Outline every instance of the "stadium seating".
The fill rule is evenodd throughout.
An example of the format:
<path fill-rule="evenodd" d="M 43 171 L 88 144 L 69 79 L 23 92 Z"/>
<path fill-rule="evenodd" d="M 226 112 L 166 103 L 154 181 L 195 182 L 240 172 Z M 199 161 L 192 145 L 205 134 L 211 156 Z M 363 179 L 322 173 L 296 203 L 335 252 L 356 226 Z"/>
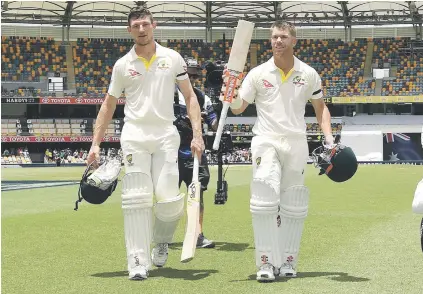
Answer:
<path fill-rule="evenodd" d="M 374 44 L 373 53 L 373 63 L 377 65 L 379 68 L 383 68 L 384 63 L 388 63 L 392 65 L 392 66 L 396 66 L 400 64 L 400 54 L 398 49 L 404 46 L 409 39 L 410 38 L 376 38 L 372 40 Z"/>
<path fill-rule="evenodd" d="M 86 125 L 83 119 L 31 119 L 27 120 L 28 128 L 30 135 L 39 136 L 47 136 L 51 135 L 64 136 L 78 136 L 86 134 Z"/>
<path fill-rule="evenodd" d="M 123 119 L 114 119 L 108 126 L 108 128 L 106 129 L 106 133 L 105 136 L 120 136 L 123 124 Z M 93 123 L 95 125 L 96 120 L 94 120 Z"/>
<path fill-rule="evenodd" d="M 66 52 L 64 47 L 60 45 L 60 42 L 56 42 L 50 38 L 10 37 L 2 36 L 2 63 L 1 67 L 2 71 L 2 81 L 39 81 L 41 76 L 47 76 L 47 73 L 64 73 L 67 71 L 66 56 Z"/>
<path fill-rule="evenodd" d="M 224 131 L 229 131 L 232 133 L 252 133 L 253 124 L 226 124 L 224 127 Z"/>
<path fill-rule="evenodd" d="M 96 39 L 84 38 L 82 39 L 78 39 L 76 45 L 73 49 L 75 73 L 75 80 L 77 89 L 77 93 L 85 97 L 103 97 L 106 92 L 111 76 L 113 67 L 116 61 L 127 53 L 131 48 L 134 42 L 130 39 Z"/>
<path fill-rule="evenodd" d="M 93 135 L 86 131 L 86 120 L 82 119 L 28 119 L 27 122 L 29 133 L 29 135 L 38 136 L 70 136 Z M 18 124 L 15 120 L 2 119 L 2 135 L 20 135 Z M 224 127 L 224 131 L 229 131 L 232 133 L 243 133 L 252 134 L 253 124 L 226 124 Z M 108 126 L 105 136 L 120 136 L 123 125 L 123 119 L 114 119 Z M 316 123 L 307 123 L 307 132 L 311 134 L 320 134 L 322 133 L 318 124 Z M 336 134 L 340 133 L 343 124 L 337 123 L 332 123 L 332 132 Z M 93 124 L 95 124 L 95 120 L 93 120 Z"/>
<path fill-rule="evenodd" d="M 308 134 L 315 134 L 322 135 L 323 133 L 318 123 L 306 123 L 307 127 L 306 130 Z M 341 133 L 342 129 L 342 124 L 340 123 L 332 123 L 331 125 L 332 129 L 332 133 L 333 135 L 337 135 Z"/>
<path fill-rule="evenodd" d="M 32 162 L 31 158 L 27 156 L 21 155 L 12 155 L 10 156 L 2 156 L 1 159 L 1 164 L 31 164 Z"/>
<path fill-rule="evenodd" d="M 324 97 L 349 96 L 368 96 L 375 95 L 376 79 L 369 79 L 364 77 L 364 67 L 368 41 L 374 41 L 372 64 L 382 67 L 388 63 L 393 66 L 397 67 L 396 79 L 385 79 L 382 84 L 382 95 L 420 95 L 423 90 L 423 57 L 404 50 L 414 41 L 409 38 L 398 38 L 366 39 L 362 38 L 347 43 L 339 39 L 318 40 L 299 39 L 295 51 L 295 55 L 308 64 L 315 68 L 322 79 Z M 80 38 L 73 45 L 72 53 L 75 76 L 76 93 L 69 93 L 71 97 L 83 97 L 102 98 L 107 90 L 111 76 L 113 66 L 116 60 L 128 52 L 134 43 L 131 39 L 114 39 L 108 38 L 100 39 Z M 2 37 L 2 80 L 16 80 L 35 81 L 51 72 L 66 72 L 66 51 L 60 43 L 48 38 Z M 228 39 L 224 41 L 220 39 L 207 43 L 199 39 L 180 40 L 176 39 L 166 40 L 166 46 L 179 52 L 185 58 L 192 57 L 196 59 L 203 70 L 195 85 L 203 90 L 206 77 L 205 65 L 209 62 L 228 58 L 231 50 L 232 40 Z M 55 97 L 55 93 L 42 93 L 40 89 L 24 86 L 19 86 L 14 90 L 10 91 L 2 86 L 2 97 Z M 270 40 L 251 40 L 257 47 L 257 61 L 259 65 L 267 60 L 272 56 Z M 247 72 L 251 69 L 250 54 L 245 67 Z M 67 127 L 55 129 L 67 130 Z"/>
<path fill-rule="evenodd" d="M 373 62 L 377 67 L 382 68 L 387 64 L 397 67 L 396 78 L 394 79 L 384 79 L 382 86 L 382 96 L 397 95 L 420 95 L 423 91 L 423 56 L 406 50 L 412 41 L 410 38 L 384 38 L 382 39 L 374 39 L 375 44 L 373 54 Z"/>
<path fill-rule="evenodd" d="M 364 96 L 374 95 L 375 87 L 375 81 L 371 80 L 365 81 L 363 77 L 367 44 L 367 39 L 358 39 L 352 42 L 345 42 L 341 40 L 321 40 L 299 39 L 295 51 L 295 55 L 304 62 L 316 69 L 322 80 L 324 95 L 325 97 L 338 96 L 355 96 L 357 95 Z M 272 53 L 270 41 L 265 40 L 257 41 L 258 47 L 257 58 L 259 63 L 266 62 L 272 55 Z"/>
<path fill-rule="evenodd" d="M 19 129 L 19 122 L 15 119 L 1 119 L 1 122 L 2 136 L 15 136 L 20 134 Z"/>
<path fill-rule="evenodd" d="M 252 129 L 254 125 L 252 124 L 226 124 L 224 127 L 224 131 L 229 131 L 232 133 L 248 133 L 252 134 Z M 312 134 L 322 134 L 320 127 L 317 123 L 307 123 L 306 126 L 307 133 Z M 333 134 L 340 134 L 341 130 L 342 130 L 342 124 L 340 123 L 332 123 L 331 125 Z"/>

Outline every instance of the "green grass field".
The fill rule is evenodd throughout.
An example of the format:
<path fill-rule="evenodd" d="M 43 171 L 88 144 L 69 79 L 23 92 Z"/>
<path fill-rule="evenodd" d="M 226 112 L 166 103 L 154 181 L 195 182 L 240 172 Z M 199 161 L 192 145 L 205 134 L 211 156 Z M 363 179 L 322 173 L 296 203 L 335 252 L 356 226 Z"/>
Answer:
<path fill-rule="evenodd" d="M 324 176 L 317 176 L 318 171 L 310 166 L 307 171 L 306 183 L 311 191 L 309 214 L 305 224 L 299 263 L 299 277 L 295 279 L 280 279 L 273 283 L 262 284 L 255 281 L 255 270 L 252 224 L 249 209 L 249 182 L 252 174 L 249 166 L 229 166 L 226 176 L 229 186 L 229 199 L 225 205 L 213 205 L 216 179 L 216 171 L 212 167 L 212 178 L 205 199 L 206 212 L 204 230 L 207 237 L 217 242 L 216 249 L 198 249 L 194 260 L 186 264 L 179 263 L 185 218 L 182 219 L 175 236 L 175 244 L 171 245 L 168 262 L 163 269 L 153 269 L 148 280 L 140 282 L 127 280 L 125 247 L 123 232 L 123 220 L 120 205 L 120 184 L 111 198 L 101 206 L 89 205 L 84 201 L 77 212 L 73 210 L 78 187 L 74 185 L 2 192 L 2 293 L 10 294 L 91 293 L 313 293 L 423 293 L 423 255 L 420 248 L 419 227 L 421 217 L 412 213 L 411 205 L 415 188 L 422 175 L 422 168 L 417 166 L 381 165 L 377 166 L 360 166 L 356 175 L 351 181 L 337 185 Z M 84 167 L 55 168 L 2 169 L 2 181 L 45 180 L 80 180 Z"/>

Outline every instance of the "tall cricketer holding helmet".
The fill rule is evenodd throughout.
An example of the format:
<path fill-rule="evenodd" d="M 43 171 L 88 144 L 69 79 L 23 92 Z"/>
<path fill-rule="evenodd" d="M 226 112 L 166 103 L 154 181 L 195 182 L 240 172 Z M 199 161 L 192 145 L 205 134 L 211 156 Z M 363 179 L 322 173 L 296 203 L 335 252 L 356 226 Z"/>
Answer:
<path fill-rule="evenodd" d="M 173 124 L 174 118 L 173 105 L 175 79 L 186 100 L 187 109 L 193 128 L 193 138 L 190 146 L 193 153 L 200 158 L 204 148 L 201 127 L 201 114 L 198 102 L 189 80 L 184 59 L 175 51 L 160 45 L 154 41 L 153 30 L 157 27 L 152 14 L 145 8 L 137 8 L 128 13 L 128 31 L 134 40 L 134 45 L 130 51 L 115 63 L 108 92 L 98 114 L 94 132 L 93 143 L 87 160 L 88 165 L 99 158 L 99 146 L 115 110 L 117 98 L 125 91 L 126 102 L 124 110 L 125 116 L 121 139 L 125 169 L 125 175 L 122 180 L 122 205 L 129 278 L 133 280 L 145 280 L 152 263 L 158 267 L 164 266 L 168 256 L 168 245 L 172 239 L 178 223 L 184 212 L 184 195 L 179 193 L 177 156 L 180 140 L 178 132 Z M 150 255 L 150 245 L 152 241 L 156 244 Z M 153 193 L 156 199 L 155 208 L 153 212 Z"/>
<path fill-rule="evenodd" d="M 322 97 L 321 80 L 317 71 L 294 56 L 294 48 L 296 44 L 296 28 L 288 23 L 277 21 L 271 26 L 271 41 L 273 56 L 270 60 L 252 69 L 243 80 L 237 98 L 231 103 L 231 109 L 234 114 L 241 114 L 250 103 L 256 102 L 257 120 L 253 130 L 255 135 L 252 141 L 253 175 L 251 186 L 250 210 L 252 217 L 255 245 L 255 256 L 258 281 L 273 281 L 276 275 L 295 278 L 304 221 L 308 213 L 309 191 L 304 185 L 304 172 L 309 154 L 304 116 L 306 103 L 310 99 L 315 111 L 318 122 L 324 134 L 327 145 L 334 145 L 334 139 L 331 133 L 331 117 Z"/>

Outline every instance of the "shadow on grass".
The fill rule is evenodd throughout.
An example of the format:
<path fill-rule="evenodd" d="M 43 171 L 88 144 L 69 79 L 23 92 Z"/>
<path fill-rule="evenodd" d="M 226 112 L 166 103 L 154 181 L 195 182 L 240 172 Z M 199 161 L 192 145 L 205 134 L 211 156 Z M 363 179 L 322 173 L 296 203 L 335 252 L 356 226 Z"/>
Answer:
<path fill-rule="evenodd" d="M 367 278 L 366 278 L 351 276 L 347 273 L 341 272 L 300 272 L 295 279 L 321 277 L 328 276 L 328 280 L 329 279 L 340 282 L 366 282 L 371 280 Z M 256 276 L 255 274 L 248 276 L 248 279 L 240 280 L 232 280 L 231 282 L 254 281 L 256 281 Z M 292 278 L 277 277 L 276 278 L 274 282 L 287 282 Z"/>
<path fill-rule="evenodd" d="M 247 243 L 238 243 L 218 242 L 214 242 L 215 244 L 215 250 L 230 251 L 244 251 L 247 249 L 255 249 L 252 247 L 248 247 L 251 245 Z M 171 249 L 178 250 L 182 250 L 182 242 L 176 242 L 169 245 L 170 250 Z M 199 250 L 204 250 L 201 248 L 196 248 Z"/>
<path fill-rule="evenodd" d="M 149 278 L 160 277 L 173 279 L 192 280 L 198 280 L 203 279 L 213 274 L 219 272 L 216 270 L 209 270 L 211 269 L 203 270 L 200 269 L 196 270 L 193 269 L 187 270 L 168 268 L 162 268 L 160 269 L 154 269 L 149 272 Z M 91 275 L 94 277 L 105 278 L 128 277 L 128 271 L 118 271 L 116 272 L 108 272 L 98 273 Z"/>

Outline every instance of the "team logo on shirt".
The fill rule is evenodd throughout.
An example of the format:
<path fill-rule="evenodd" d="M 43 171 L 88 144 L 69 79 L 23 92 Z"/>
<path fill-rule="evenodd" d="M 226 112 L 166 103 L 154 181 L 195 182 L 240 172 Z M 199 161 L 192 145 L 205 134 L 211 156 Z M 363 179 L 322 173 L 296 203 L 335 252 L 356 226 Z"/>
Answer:
<path fill-rule="evenodd" d="M 162 70 L 167 69 L 171 68 L 170 67 L 170 64 L 167 59 L 163 59 L 159 61 L 157 65 L 157 68 Z"/>
<path fill-rule="evenodd" d="M 261 163 L 261 157 L 258 157 L 256 160 L 256 164 L 258 167 Z"/>
<path fill-rule="evenodd" d="M 132 154 L 128 154 L 126 157 L 127 163 L 128 161 L 128 166 L 132 166 L 133 164 L 132 160 L 133 160 Z"/>
<path fill-rule="evenodd" d="M 137 76 L 141 76 L 142 74 L 133 69 L 129 69 L 129 74 L 133 77 Z"/>
<path fill-rule="evenodd" d="M 299 86 L 305 85 L 305 79 L 300 76 L 297 76 L 293 78 L 293 84 Z"/>
<path fill-rule="evenodd" d="M 268 81 L 264 79 L 262 79 L 262 83 L 265 89 L 266 88 L 272 88 L 274 87 L 273 84 L 272 84 Z"/>

